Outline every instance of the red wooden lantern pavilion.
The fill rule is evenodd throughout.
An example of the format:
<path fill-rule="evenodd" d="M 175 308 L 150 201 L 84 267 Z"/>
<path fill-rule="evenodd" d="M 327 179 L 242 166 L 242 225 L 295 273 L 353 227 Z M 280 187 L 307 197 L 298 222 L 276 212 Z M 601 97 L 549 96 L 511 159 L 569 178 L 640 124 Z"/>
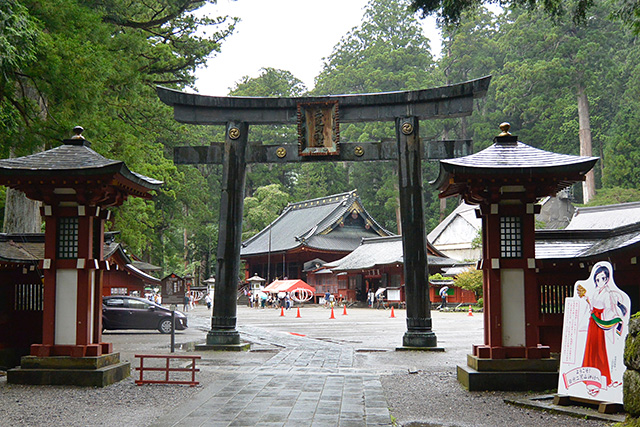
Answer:
<path fill-rule="evenodd" d="M 31 345 L 31 355 L 36 357 L 67 356 L 77 358 L 101 356 L 112 352 L 111 344 L 102 342 L 101 312 L 102 282 L 102 271 L 108 267 L 103 258 L 104 224 L 111 213 L 104 208 L 121 205 L 130 195 L 147 199 L 151 198 L 151 191 L 159 188 L 162 182 L 140 175 L 129 170 L 123 162 L 108 159 L 95 152 L 81 134 L 83 129 L 77 126 L 74 130 L 76 135 L 57 148 L 24 157 L 0 160 L 0 184 L 22 191 L 31 199 L 44 202 L 41 210 L 45 223 L 45 252 L 41 267 L 44 274 L 43 343 Z"/>
<path fill-rule="evenodd" d="M 494 144 L 483 151 L 461 158 L 440 161 L 440 174 L 435 183 L 439 189 L 441 199 L 459 194 L 467 203 L 479 205 L 482 219 L 483 254 L 480 267 L 483 271 L 484 283 L 484 344 L 475 346 L 469 359 L 472 370 L 503 371 L 518 371 L 518 375 L 491 376 L 497 379 L 496 384 L 480 383 L 479 388 L 509 389 L 511 383 L 531 389 L 537 387 L 520 374 L 528 371 L 555 371 L 548 346 L 542 346 L 537 328 L 540 306 L 540 298 L 537 283 L 535 251 L 535 215 L 540 207 L 535 203 L 542 197 L 553 195 L 576 182 L 584 180 L 585 175 L 595 164 L 598 158 L 558 154 L 536 149 L 520 142 L 508 132 L 510 126 L 505 123 L 501 125 L 502 133 L 494 139 Z M 552 372 L 548 381 L 553 385 L 558 375 Z M 547 368 L 541 359 L 547 359 Z M 465 384 L 472 390 L 474 384 Z M 543 378 L 541 373 L 532 377 Z"/>

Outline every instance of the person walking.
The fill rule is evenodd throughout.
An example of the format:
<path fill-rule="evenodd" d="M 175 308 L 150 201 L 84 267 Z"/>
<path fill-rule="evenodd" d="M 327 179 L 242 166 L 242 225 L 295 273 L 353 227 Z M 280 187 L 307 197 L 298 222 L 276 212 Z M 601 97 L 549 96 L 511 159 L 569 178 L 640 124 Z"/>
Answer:
<path fill-rule="evenodd" d="M 439 309 L 442 310 L 446 308 L 447 299 L 447 295 L 449 288 L 448 286 L 444 286 L 440 289 L 439 293 L 442 301 Z"/>
<path fill-rule="evenodd" d="M 190 304 L 190 297 L 188 292 L 185 292 L 183 302 L 183 311 L 186 312 L 189 310 Z"/>

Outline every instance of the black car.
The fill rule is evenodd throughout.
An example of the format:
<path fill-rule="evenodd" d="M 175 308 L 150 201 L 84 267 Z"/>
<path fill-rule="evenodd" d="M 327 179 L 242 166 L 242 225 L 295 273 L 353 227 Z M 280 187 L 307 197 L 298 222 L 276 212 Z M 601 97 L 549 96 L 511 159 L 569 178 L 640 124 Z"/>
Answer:
<path fill-rule="evenodd" d="M 124 329 L 156 329 L 162 333 L 171 333 L 171 310 L 145 299 L 126 296 L 113 296 L 103 297 L 103 329 L 107 330 Z M 175 315 L 175 330 L 183 330 L 187 328 L 187 317 L 182 313 L 176 310 Z"/>

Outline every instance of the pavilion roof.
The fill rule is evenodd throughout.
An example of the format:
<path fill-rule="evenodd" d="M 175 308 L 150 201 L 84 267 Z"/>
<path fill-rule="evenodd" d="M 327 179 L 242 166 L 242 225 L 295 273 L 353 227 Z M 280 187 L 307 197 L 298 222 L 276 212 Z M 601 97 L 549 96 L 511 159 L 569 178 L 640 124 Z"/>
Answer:
<path fill-rule="evenodd" d="M 516 137 L 507 133 L 496 137 L 493 145 L 475 154 L 454 159 L 440 160 L 440 171 L 437 179 L 431 183 L 440 189 L 440 198 L 461 194 L 468 203 L 477 203 L 486 197 L 481 191 L 479 182 L 506 182 L 501 185 L 512 185 L 517 182 L 526 183 L 540 183 L 537 198 L 553 194 L 583 179 L 584 175 L 594 166 L 598 159 L 597 157 L 569 155 L 550 152 L 535 148 L 518 141 Z"/>
<path fill-rule="evenodd" d="M 241 249 L 241 257 L 290 251 L 299 248 L 306 248 L 334 252 L 349 252 L 355 249 L 365 237 L 385 236 L 393 234 L 380 226 L 369 214 L 364 208 L 355 190 L 348 192 L 289 204 L 283 211 L 281 215 L 268 226 L 257 234 L 244 242 Z M 345 218 L 354 213 L 363 220 L 363 224 L 368 224 L 369 228 L 361 227 L 344 226 Z"/>
<path fill-rule="evenodd" d="M 148 197 L 148 191 L 159 189 L 163 182 L 132 171 L 123 162 L 106 158 L 90 148 L 90 143 L 78 134 L 74 138 L 65 140 L 64 144 L 49 150 L 17 158 L 0 159 L 0 184 L 14 187 L 26 192 L 24 188 L 18 187 L 31 179 L 68 179 L 110 179 L 105 184 L 114 185 L 111 178 L 117 177 L 118 186 L 127 192 L 140 197 Z"/>

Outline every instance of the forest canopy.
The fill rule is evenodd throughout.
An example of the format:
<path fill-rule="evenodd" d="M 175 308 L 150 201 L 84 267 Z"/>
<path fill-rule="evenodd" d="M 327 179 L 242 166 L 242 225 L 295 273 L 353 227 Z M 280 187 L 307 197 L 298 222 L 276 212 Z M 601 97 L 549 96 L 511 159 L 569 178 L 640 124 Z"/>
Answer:
<path fill-rule="evenodd" d="M 465 12 L 470 12 L 486 4 L 500 6 L 506 8 L 517 7 L 533 11 L 539 9 L 543 11 L 552 19 L 558 21 L 569 19 L 575 24 L 580 24 L 585 22 L 594 8 L 605 2 L 594 0 L 573 0 L 569 1 L 557 0 L 412 0 L 411 5 L 412 10 L 419 11 L 425 16 L 434 15 L 443 23 L 447 25 L 460 23 Z M 607 3 L 610 7 L 610 16 L 621 21 L 633 29 L 637 35 L 640 31 L 640 3 L 636 1 L 616 0 Z"/>

